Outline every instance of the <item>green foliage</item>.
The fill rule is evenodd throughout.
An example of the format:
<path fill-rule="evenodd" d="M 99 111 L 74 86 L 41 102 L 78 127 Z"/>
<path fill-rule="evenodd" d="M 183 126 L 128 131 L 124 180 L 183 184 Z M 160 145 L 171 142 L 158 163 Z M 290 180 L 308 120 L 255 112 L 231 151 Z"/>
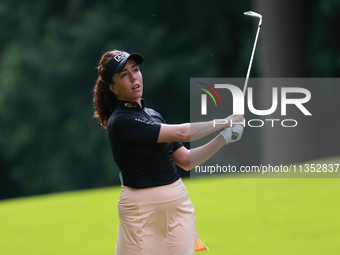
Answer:
<path fill-rule="evenodd" d="M 305 24 L 307 36 L 306 37 L 306 43 L 308 46 L 308 62 L 307 64 L 310 77 L 340 77 L 340 51 L 339 47 L 340 41 L 340 36 L 337 32 L 340 28 L 339 22 L 336 22 L 340 8 L 340 2 L 338 1 L 327 0 L 323 1 L 311 0 L 313 1 L 304 1 L 309 10 L 307 15 L 308 20 Z"/>
<path fill-rule="evenodd" d="M 103 52 L 116 48 L 143 54 L 146 60 L 141 67 L 144 79 L 146 105 L 159 111 L 169 123 L 189 122 L 189 78 L 194 77 L 245 77 L 253 40 L 253 21 L 244 18 L 242 12 L 252 9 L 250 0 L 228 2 L 215 0 L 159 1 L 150 0 L 138 1 L 79 1 L 45 1 L 3 0 L 0 4 L 0 176 L 0 198 L 113 185 L 119 183 L 118 170 L 112 158 L 106 133 L 93 118 L 92 99 L 91 91 L 96 78 L 96 66 Z M 338 47 L 340 38 L 331 31 L 338 31 L 337 14 L 340 7 L 335 1 L 308 1 L 305 11 L 308 46 L 308 63 L 310 72 L 319 76 L 335 76 L 339 74 L 340 56 Z M 252 154 L 256 159 L 257 151 Z M 256 137 L 249 140 L 254 142 Z"/>
<path fill-rule="evenodd" d="M 189 106 L 189 91 L 188 86 L 190 77 L 205 76 L 238 75 L 233 60 L 237 56 L 233 50 L 240 37 L 232 37 L 229 32 L 238 30 L 236 24 L 242 25 L 240 12 L 249 4 L 246 0 L 234 6 L 223 3 L 209 4 L 203 1 L 171 2 L 137 1 L 122 2 L 90 1 L 2 1 L 0 8 L 2 19 L 0 59 L 0 116 L 1 122 L 0 147 L 1 171 L 3 176 L 1 186 L 5 189 L 0 197 L 11 197 L 19 194 L 28 195 L 67 190 L 104 186 L 118 184 L 118 170 L 112 158 L 108 141 L 105 133 L 92 117 L 91 92 L 96 76 L 95 67 L 102 53 L 113 48 L 142 53 L 146 57 L 146 61 L 142 68 L 147 106 L 155 108 L 162 113 L 168 123 L 177 123 L 189 121 Z M 22 189 L 16 193 L 6 193 L 10 185 L 16 185 Z M 227 64 L 228 54 L 233 56 Z"/>

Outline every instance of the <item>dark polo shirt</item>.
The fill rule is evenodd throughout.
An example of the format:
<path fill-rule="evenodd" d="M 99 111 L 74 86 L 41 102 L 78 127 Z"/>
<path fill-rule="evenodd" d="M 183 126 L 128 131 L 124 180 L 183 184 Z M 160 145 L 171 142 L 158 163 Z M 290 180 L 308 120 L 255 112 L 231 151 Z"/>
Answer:
<path fill-rule="evenodd" d="M 160 131 L 161 123 L 165 123 L 163 117 L 157 112 L 149 108 L 144 108 L 144 102 L 142 99 L 142 108 L 136 103 L 131 103 L 123 101 L 118 101 L 118 105 L 108 120 L 107 130 L 114 159 L 122 173 L 124 185 L 133 188 L 145 188 L 166 185 L 174 182 L 180 178 L 180 172 L 176 167 L 172 159 L 172 153 L 183 145 L 179 142 L 169 143 L 157 143 L 158 137 Z"/>

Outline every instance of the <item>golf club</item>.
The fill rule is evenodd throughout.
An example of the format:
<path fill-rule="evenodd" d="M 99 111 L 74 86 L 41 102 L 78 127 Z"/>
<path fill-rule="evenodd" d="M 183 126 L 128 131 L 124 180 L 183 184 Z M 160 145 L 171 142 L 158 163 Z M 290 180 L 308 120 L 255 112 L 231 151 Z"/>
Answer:
<path fill-rule="evenodd" d="M 247 12 L 245 12 L 244 15 L 259 18 L 259 20 L 257 32 L 253 48 L 249 65 L 246 77 L 244 86 L 243 91 L 244 96 L 245 96 L 247 87 L 250 74 L 252 64 L 255 51 L 259 34 L 262 23 L 262 15 L 259 14 L 255 12 L 249 11 Z M 238 138 L 238 134 L 233 132 L 232 137 L 232 139 L 236 140 Z"/>

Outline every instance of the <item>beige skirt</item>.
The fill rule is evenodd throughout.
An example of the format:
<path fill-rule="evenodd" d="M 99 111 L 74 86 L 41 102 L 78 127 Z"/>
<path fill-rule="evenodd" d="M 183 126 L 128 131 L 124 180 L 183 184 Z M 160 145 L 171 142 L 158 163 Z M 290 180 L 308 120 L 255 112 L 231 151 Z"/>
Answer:
<path fill-rule="evenodd" d="M 209 249 L 200 241 L 196 232 L 196 225 L 195 212 L 184 185 L 181 178 L 172 184 L 156 187 L 141 189 L 136 189 L 122 186 L 120 197 L 118 202 L 119 220 L 118 232 L 116 248 L 116 255 L 191 255 L 197 251 L 201 251 Z"/>

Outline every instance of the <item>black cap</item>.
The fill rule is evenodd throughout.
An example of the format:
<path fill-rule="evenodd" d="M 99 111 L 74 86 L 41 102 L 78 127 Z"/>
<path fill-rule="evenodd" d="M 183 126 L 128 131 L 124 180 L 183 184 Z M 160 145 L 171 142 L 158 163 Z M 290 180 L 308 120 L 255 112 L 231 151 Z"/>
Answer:
<path fill-rule="evenodd" d="M 137 64 L 141 64 L 144 60 L 143 56 L 137 53 L 134 53 L 130 54 L 126 52 L 122 52 L 112 58 L 107 65 L 103 73 L 103 74 L 102 78 L 107 85 L 110 83 L 112 76 L 116 73 L 120 72 L 125 66 L 128 59 L 133 59 Z"/>

